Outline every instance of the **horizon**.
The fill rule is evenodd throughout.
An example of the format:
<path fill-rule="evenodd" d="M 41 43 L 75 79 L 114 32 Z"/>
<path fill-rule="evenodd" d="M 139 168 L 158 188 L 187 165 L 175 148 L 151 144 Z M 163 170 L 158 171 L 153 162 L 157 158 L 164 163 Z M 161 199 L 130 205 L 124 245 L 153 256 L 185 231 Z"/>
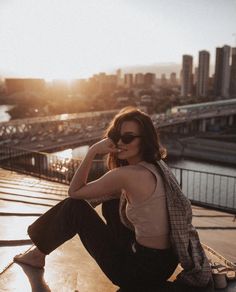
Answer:
<path fill-rule="evenodd" d="M 182 55 L 188 54 L 193 56 L 194 67 L 198 64 L 198 51 L 205 50 L 210 53 L 210 63 L 213 68 L 215 61 L 215 53 L 216 47 L 221 47 L 227 44 L 232 47 L 236 47 L 236 30 L 234 30 L 236 15 L 236 0 L 221 1 L 199 0 L 196 4 L 195 0 L 185 0 L 181 2 L 173 0 L 148 0 L 144 3 L 140 0 L 102 0 L 98 3 L 94 0 L 71 0 L 68 5 L 67 0 L 59 0 L 55 2 L 24 0 L 24 6 L 21 0 L 13 0 L 0 2 L 0 75 L 11 76 L 23 78 L 42 78 L 46 80 L 59 79 L 84 79 L 100 72 L 105 72 L 109 74 L 120 68 L 153 66 L 167 64 L 173 64 L 180 67 L 182 63 Z"/>
<path fill-rule="evenodd" d="M 54 78 L 45 78 L 42 76 L 31 76 L 25 75 L 25 76 L 18 74 L 19 75 L 9 74 L 5 74 L 0 71 L 0 79 L 42 79 L 48 82 L 57 81 L 61 81 L 70 82 L 74 80 L 86 80 L 93 76 L 101 73 L 105 73 L 107 75 L 112 75 L 116 74 L 116 70 L 120 69 L 124 78 L 124 74 L 128 73 L 132 74 L 141 73 L 145 74 L 146 73 L 153 73 L 156 75 L 156 79 L 160 79 L 162 74 L 165 74 L 168 79 L 171 73 L 176 73 L 176 78 L 180 78 L 181 69 L 182 63 L 170 63 L 164 62 L 162 63 L 158 63 L 138 65 L 132 65 L 126 66 L 122 68 L 121 67 L 113 69 L 107 71 L 93 72 L 89 75 L 85 77 L 84 76 L 80 78 L 76 76 L 71 78 L 56 77 Z M 215 65 L 210 64 L 210 68 L 209 77 L 213 77 L 214 73 Z M 194 70 L 197 66 L 193 66 L 193 74 L 195 74 Z"/>

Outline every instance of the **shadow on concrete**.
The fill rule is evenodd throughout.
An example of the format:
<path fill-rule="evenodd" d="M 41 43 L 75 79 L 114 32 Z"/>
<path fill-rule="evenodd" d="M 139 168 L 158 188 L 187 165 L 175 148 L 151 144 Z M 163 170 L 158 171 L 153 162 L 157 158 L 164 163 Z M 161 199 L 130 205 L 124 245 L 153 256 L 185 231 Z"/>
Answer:
<path fill-rule="evenodd" d="M 215 290 L 211 287 L 207 288 L 201 288 L 187 287 L 180 284 L 176 282 L 166 282 L 166 283 L 158 287 L 157 286 L 153 287 L 137 287 L 121 288 L 116 291 L 118 292 L 211 292 Z M 27 277 L 31 287 L 32 291 L 33 292 L 48 292 L 52 291 L 46 282 L 44 278 L 44 268 L 40 269 L 36 268 L 20 263 L 15 263 L 20 266 Z M 74 290 L 77 291 L 79 290 Z"/>
<path fill-rule="evenodd" d="M 235 216 L 233 215 L 197 215 L 193 214 L 193 217 L 199 217 L 214 218 L 230 218 L 234 219 Z"/>
<path fill-rule="evenodd" d="M 211 284 L 210 286 L 205 288 L 191 287 L 186 286 L 176 282 L 166 282 L 165 284 L 161 285 L 158 287 L 143 287 L 125 288 L 121 288 L 116 292 L 213 292 L 215 291 Z"/>
<path fill-rule="evenodd" d="M 221 226 L 195 226 L 196 229 L 204 229 L 219 230 L 236 230 L 236 227 L 228 226 L 223 227 Z"/>

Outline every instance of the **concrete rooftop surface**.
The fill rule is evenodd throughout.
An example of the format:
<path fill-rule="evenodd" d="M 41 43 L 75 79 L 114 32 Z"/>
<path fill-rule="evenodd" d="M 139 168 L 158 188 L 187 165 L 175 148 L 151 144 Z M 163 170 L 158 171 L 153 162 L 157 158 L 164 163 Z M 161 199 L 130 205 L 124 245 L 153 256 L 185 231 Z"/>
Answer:
<path fill-rule="evenodd" d="M 44 269 L 40 269 L 32 268 L 26 265 L 13 263 L 13 259 L 14 255 L 24 252 L 33 246 L 27 234 L 27 228 L 35 219 L 61 200 L 67 197 L 67 192 L 68 186 L 56 182 L 52 182 L 45 180 L 6 170 L 0 168 L 0 281 L 0 291 L 19 292 L 37 291 L 68 292 L 72 291 L 87 292 L 109 292 L 118 291 L 119 287 L 113 285 L 100 269 L 96 263 L 89 255 L 81 243 L 78 236 L 67 242 L 50 254 L 46 259 L 46 265 Z M 227 213 L 194 206 L 193 207 L 193 223 L 198 230 L 201 241 L 215 250 L 232 262 L 236 262 L 236 223 L 235 216 Z M 219 291 L 236 292 L 236 280 L 229 283 L 227 288 Z M 100 207 L 95 208 L 101 216 Z"/>

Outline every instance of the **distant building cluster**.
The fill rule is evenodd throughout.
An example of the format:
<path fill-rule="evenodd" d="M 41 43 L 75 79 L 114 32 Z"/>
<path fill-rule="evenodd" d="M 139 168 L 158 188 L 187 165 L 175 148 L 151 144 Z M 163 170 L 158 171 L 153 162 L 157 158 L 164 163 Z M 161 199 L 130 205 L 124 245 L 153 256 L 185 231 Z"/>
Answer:
<path fill-rule="evenodd" d="M 88 81 L 89 85 L 90 85 L 98 91 L 114 90 L 118 88 L 130 89 L 134 88 L 147 89 L 153 89 L 159 86 L 163 87 L 172 86 L 177 86 L 178 84 L 176 73 L 171 73 L 169 79 L 166 78 L 165 74 L 162 74 L 161 78 L 157 80 L 156 74 L 151 72 L 143 73 L 140 72 L 135 74 L 131 73 L 124 73 L 122 77 L 122 69 L 118 69 L 114 75 L 107 75 L 106 73 L 102 72 L 98 74 L 93 75 Z"/>
<path fill-rule="evenodd" d="M 43 92 L 45 89 L 45 83 L 44 79 L 23 78 L 6 78 L 5 81 L 6 93 L 9 95 L 20 92 L 30 91 L 35 92 Z"/>
<path fill-rule="evenodd" d="M 181 80 L 181 96 L 191 96 L 195 95 L 199 97 L 204 97 L 208 96 L 210 91 L 212 92 L 211 94 L 217 97 L 226 98 L 236 98 L 236 48 L 232 48 L 226 44 L 225 46 L 217 48 L 216 49 L 215 71 L 213 76 L 210 78 L 209 66 L 210 68 L 210 53 L 204 50 L 199 52 L 198 65 L 193 74 L 193 57 L 189 55 L 183 55 L 182 63 Z"/>
<path fill-rule="evenodd" d="M 139 72 L 135 73 L 123 72 L 119 69 L 113 74 L 108 74 L 104 72 L 98 73 L 87 79 L 76 79 L 68 83 L 62 80 L 54 80 L 49 83 L 42 79 L 8 78 L 5 79 L 5 91 L 9 95 L 21 92 L 33 92 L 42 93 L 46 91 L 52 96 L 64 96 L 69 95 L 73 96 L 82 95 L 91 96 L 106 93 L 111 93 L 117 90 L 153 90 L 157 92 L 161 89 L 171 89 L 176 96 L 187 97 L 204 97 L 211 96 L 223 98 L 236 98 L 236 49 L 227 45 L 216 48 L 215 71 L 212 77 L 210 75 L 210 53 L 205 50 L 199 51 L 198 66 L 194 69 L 193 60 L 193 56 L 189 55 L 183 55 L 182 60 L 182 67 L 179 78 L 174 71 L 167 76 L 163 73 L 157 78 L 156 74 L 151 72 Z M 120 96 L 121 100 L 124 97 Z"/>

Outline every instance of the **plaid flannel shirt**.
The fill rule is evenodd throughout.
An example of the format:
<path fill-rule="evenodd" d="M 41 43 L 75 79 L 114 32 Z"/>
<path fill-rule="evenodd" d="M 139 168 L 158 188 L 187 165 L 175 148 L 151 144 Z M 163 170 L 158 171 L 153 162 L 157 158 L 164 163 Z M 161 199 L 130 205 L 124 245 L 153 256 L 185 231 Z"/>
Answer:
<path fill-rule="evenodd" d="M 172 246 L 176 254 L 183 269 L 177 276 L 177 280 L 182 282 L 190 286 L 203 287 L 207 286 L 208 283 L 212 282 L 212 277 L 211 268 L 202 246 L 200 242 L 198 234 L 195 228 L 192 224 L 192 214 L 191 203 L 184 195 L 175 177 L 167 165 L 162 161 L 158 161 L 159 171 L 161 172 L 164 182 L 166 192 L 168 213 L 170 225 L 170 237 Z M 128 227 L 133 230 L 135 230 L 126 215 L 126 201 L 125 197 L 121 195 L 120 200 L 120 213 L 121 221 Z"/>

